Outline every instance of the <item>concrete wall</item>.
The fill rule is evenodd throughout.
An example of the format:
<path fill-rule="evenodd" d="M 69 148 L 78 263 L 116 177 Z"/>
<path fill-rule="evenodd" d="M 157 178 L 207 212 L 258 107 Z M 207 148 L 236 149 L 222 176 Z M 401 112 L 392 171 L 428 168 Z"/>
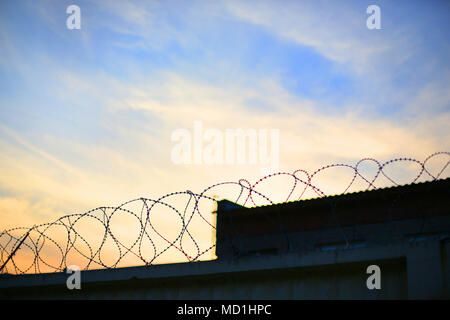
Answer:
<path fill-rule="evenodd" d="M 105 270 L 84 271 L 81 275 L 81 290 L 67 290 L 65 282 L 68 275 L 62 273 L 14 276 L 3 276 L 0 280 L 0 298 L 13 299 L 29 298 L 36 299 L 169 299 L 411 299 L 430 299 L 449 298 L 448 285 L 444 280 L 449 278 L 448 260 L 449 246 L 448 240 L 433 240 L 395 245 L 330 251 L 318 251 L 305 254 L 291 254 L 250 256 L 228 261 L 214 261 Z M 369 290 L 366 285 L 367 277 L 366 268 L 374 263 L 381 268 L 381 290 Z"/>

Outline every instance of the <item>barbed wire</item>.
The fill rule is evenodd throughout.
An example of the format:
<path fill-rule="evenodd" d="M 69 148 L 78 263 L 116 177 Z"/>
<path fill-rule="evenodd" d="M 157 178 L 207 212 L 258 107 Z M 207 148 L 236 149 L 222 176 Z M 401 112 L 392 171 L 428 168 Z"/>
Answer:
<path fill-rule="evenodd" d="M 16 274 L 50 272 L 61 272 L 72 264 L 83 265 L 85 270 L 100 268 L 115 268 L 133 263 L 148 266 L 153 265 L 170 250 L 178 252 L 177 258 L 188 262 L 197 261 L 213 250 L 215 246 L 214 239 L 209 243 L 195 232 L 203 235 L 216 230 L 213 217 L 215 211 L 210 209 L 212 204 L 218 205 L 216 197 L 208 195 L 217 188 L 231 186 L 237 189 L 234 199 L 228 199 L 243 206 L 258 206 L 256 198 L 262 200 L 265 205 L 275 204 L 269 195 L 257 190 L 261 183 L 279 176 L 291 177 L 293 181 L 284 202 L 302 200 L 308 192 L 317 197 L 324 197 L 328 196 L 320 186 L 314 184 L 314 179 L 321 173 L 332 168 L 349 168 L 353 172 L 351 180 L 341 194 L 346 194 L 358 178 L 366 186 L 358 191 L 367 191 L 379 188 L 376 183 L 383 177 L 395 186 L 400 184 L 384 170 L 393 163 L 410 163 L 418 165 L 418 174 L 408 183 L 416 183 L 419 179 L 438 180 L 450 163 L 450 152 L 435 152 L 422 161 L 411 158 L 396 158 L 382 163 L 372 158 L 362 158 L 354 166 L 346 164 L 333 164 L 322 167 L 312 173 L 302 169 L 296 170 L 292 173 L 280 172 L 264 176 L 253 184 L 243 178 L 238 181 L 221 182 L 210 186 L 198 193 L 189 190 L 169 193 L 157 199 L 141 198 L 130 200 L 118 206 L 98 207 L 81 214 L 71 214 L 63 216 L 52 222 L 26 227 L 11 228 L 0 233 L 0 264 L 4 266 L 2 273 Z M 155 212 L 160 208 L 171 211 L 178 220 L 178 230 L 173 232 L 175 224 L 159 229 L 156 224 Z M 446 162 L 436 174 L 432 174 L 427 166 L 429 161 L 437 156 L 446 157 Z M 130 215 L 138 227 L 132 230 L 112 220 L 121 215 Z M 370 178 L 362 172 L 361 167 L 365 163 L 373 163 L 376 167 L 376 173 Z M 121 233 L 112 229 L 115 224 L 127 230 Z M 209 202 L 208 212 L 200 205 L 202 200 Z M 173 198 L 178 202 L 179 209 L 171 203 Z M 82 224 L 87 221 L 89 228 L 82 228 Z M 87 230 L 96 224 L 99 229 Z M 130 241 L 130 231 L 135 232 Z M 59 234 L 54 231 L 55 227 L 59 229 Z M 294 192 L 300 193 L 294 198 Z M 126 244 L 123 238 L 129 239 Z M 173 233 L 172 238 L 167 233 Z M 130 257 L 129 262 L 124 261 Z"/>

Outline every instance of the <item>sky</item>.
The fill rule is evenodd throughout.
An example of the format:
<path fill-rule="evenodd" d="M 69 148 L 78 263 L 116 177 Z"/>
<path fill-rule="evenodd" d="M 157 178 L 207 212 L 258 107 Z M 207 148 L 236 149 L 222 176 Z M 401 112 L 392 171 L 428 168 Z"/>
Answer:
<path fill-rule="evenodd" d="M 247 163 L 215 164 L 199 163 L 175 164 L 171 156 L 174 147 L 173 132 L 182 129 L 193 134 L 195 123 L 201 123 L 204 129 L 224 134 L 228 129 L 279 130 L 279 171 L 286 172 L 305 169 L 311 172 L 331 163 L 355 164 L 360 158 L 371 157 L 383 162 L 396 157 L 411 157 L 421 161 L 434 152 L 449 151 L 450 95 L 449 1 L 389 1 L 169 1 L 32 1 L 0 1 L 0 230 L 52 221 L 68 213 L 82 213 L 99 206 L 116 206 L 128 200 L 143 197 L 156 199 L 170 192 L 190 190 L 198 192 L 217 182 L 245 179 L 254 183 L 262 176 L 260 165 Z M 342 193 L 352 176 L 352 171 L 337 170 L 321 176 L 320 186 L 329 193 Z M 291 185 L 281 179 L 266 187 L 274 202 L 283 200 Z M 401 183 L 410 182 L 417 174 L 419 167 L 409 164 L 390 172 Z M 379 5 L 381 13 L 381 29 L 368 30 L 366 8 L 373 4 Z M 81 29 L 68 29 L 66 8 L 74 3 L 81 9 Z M 440 156 L 430 166 L 437 172 L 447 158 Z M 214 196 L 225 199 L 229 194 L 216 189 Z"/>

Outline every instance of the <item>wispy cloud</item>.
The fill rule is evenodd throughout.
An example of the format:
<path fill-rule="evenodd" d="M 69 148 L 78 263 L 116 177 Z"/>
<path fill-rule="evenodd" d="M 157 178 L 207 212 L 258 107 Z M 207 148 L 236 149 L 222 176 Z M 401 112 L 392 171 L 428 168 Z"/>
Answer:
<path fill-rule="evenodd" d="M 407 155 L 422 160 L 431 153 L 449 149 L 449 69 L 447 65 L 448 47 L 439 41 L 449 34 L 439 20 L 433 25 L 430 21 L 435 10 L 424 4 L 424 19 L 417 25 L 405 18 L 397 19 L 403 7 L 381 2 L 383 30 L 371 32 L 365 26 L 365 2 L 284 2 L 264 1 L 250 2 L 232 1 L 208 3 L 200 2 L 80 1 L 84 23 L 80 33 L 65 30 L 64 3 L 33 14 L 34 1 L 23 7 L 30 19 L 21 26 L 27 30 L 35 28 L 35 34 L 24 33 L 16 23 L 18 7 L 9 4 L 8 14 L 1 12 L 0 91 L 0 218 L 2 228 L 56 218 L 65 213 L 81 213 L 93 207 L 118 204 L 141 196 L 156 198 L 168 192 L 183 190 L 200 191 L 217 181 L 258 180 L 261 168 L 250 165 L 176 165 L 171 162 L 171 133 L 178 128 L 193 129 L 194 121 L 200 120 L 206 129 L 280 129 L 280 170 L 287 171 L 303 168 L 312 171 L 334 162 L 354 163 L 365 156 L 384 160 Z M 330 192 L 339 192 L 353 172 L 342 172 L 323 176 L 321 183 Z M 273 201 L 282 201 L 287 184 L 280 180 L 273 185 Z M 418 169 L 412 166 L 402 171 L 401 177 L 404 181 Z M 442 34 L 427 38 L 430 30 L 443 29 Z M 414 2 L 411 6 L 420 8 L 422 4 Z M 219 197 L 230 196 L 224 191 Z"/>

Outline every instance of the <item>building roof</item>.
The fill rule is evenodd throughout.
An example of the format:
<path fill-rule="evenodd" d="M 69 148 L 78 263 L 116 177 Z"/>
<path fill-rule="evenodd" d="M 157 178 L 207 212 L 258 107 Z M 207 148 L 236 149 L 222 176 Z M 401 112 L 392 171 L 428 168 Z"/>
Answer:
<path fill-rule="evenodd" d="M 252 235 L 267 233 L 279 232 L 278 225 L 282 225 L 285 232 L 292 232 L 329 227 L 330 218 L 336 218 L 341 226 L 348 226 L 406 219 L 445 215 L 450 215 L 450 178 L 439 180 L 371 190 L 331 196 L 261 206 L 248 208 L 232 203 L 227 200 L 220 201 L 218 208 L 218 232 L 224 232 L 220 225 L 232 219 L 234 230 L 241 234 Z M 426 211 L 424 206 L 426 202 Z"/>

